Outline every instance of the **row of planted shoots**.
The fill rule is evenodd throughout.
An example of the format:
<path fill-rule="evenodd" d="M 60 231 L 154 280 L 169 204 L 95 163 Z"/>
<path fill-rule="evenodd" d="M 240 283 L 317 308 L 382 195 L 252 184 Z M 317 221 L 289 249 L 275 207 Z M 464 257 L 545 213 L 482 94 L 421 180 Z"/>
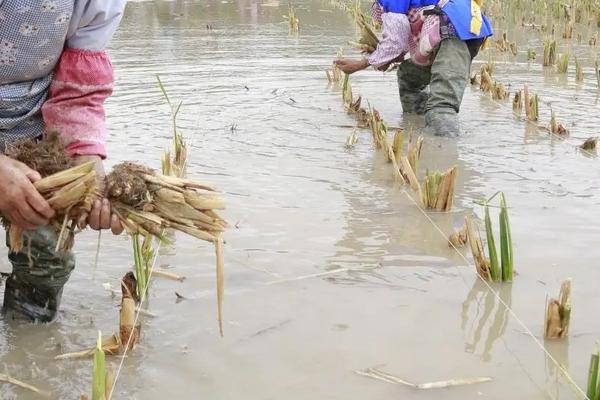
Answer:
<path fill-rule="evenodd" d="M 377 110 L 372 108 L 368 110 L 361 107 L 362 98 L 358 96 L 355 100 L 349 80 L 349 75 L 345 75 L 342 87 L 342 95 L 343 101 L 349 113 L 355 117 L 359 127 L 368 127 L 371 131 L 375 148 L 382 151 L 387 159 L 392 165 L 394 177 L 397 182 L 409 185 L 417 195 L 418 200 L 424 208 L 440 211 L 448 211 L 452 208 L 454 192 L 457 178 L 457 168 L 453 167 L 444 172 L 432 171 L 427 171 L 423 181 L 419 182 L 417 177 L 418 163 L 423 145 L 423 138 L 419 137 L 415 139 L 413 135 L 409 135 L 406 154 L 403 154 L 404 140 L 404 132 L 400 129 L 396 129 L 394 136 L 390 139 L 387 125 Z M 347 141 L 347 145 L 356 141 L 356 133 L 355 130 Z"/>
<path fill-rule="evenodd" d="M 539 108 L 540 100 L 538 94 L 531 94 L 526 84 L 524 89 L 516 91 L 513 98 L 512 105 L 513 111 L 516 116 L 520 116 L 524 110 L 526 120 L 532 122 L 537 122 L 539 119 Z M 495 81 L 491 77 L 491 73 L 492 69 L 488 63 L 481 67 L 479 84 L 481 92 L 490 93 L 494 100 L 504 100 L 508 98 L 509 94 L 504 85 Z M 548 126 L 539 126 L 539 128 L 559 136 L 567 136 L 569 132 L 565 125 L 558 120 L 554 111 L 552 109 L 551 114 L 550 122 Z M 587 151 L 591 142 L 586 142 L 580 147 Z M 477 83 L 477 76 L 471 78 L 472 85 Z M 595 137 L 591 141 L 596 142 Z"/>

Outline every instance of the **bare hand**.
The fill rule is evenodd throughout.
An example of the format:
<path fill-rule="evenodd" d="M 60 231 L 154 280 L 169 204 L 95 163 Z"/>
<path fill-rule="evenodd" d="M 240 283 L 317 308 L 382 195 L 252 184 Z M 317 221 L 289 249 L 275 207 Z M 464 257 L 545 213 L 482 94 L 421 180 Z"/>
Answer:
<path fill-rule="evenodd" d="M 0 212 L 14 224 L 26 230 L 31 230 L 43 225 L 47 225 L 49 221 L 54 215 L 54 211 L 47 202 L 34 187 L 33 183 L 41 179 L 39 173 L 31 169 L 24 164 L 0 154 L 0 186 L 4 192 L 0 195 Z"/>
<path fill-rule="evenodd" d="M 335 61 L 335 65 L 342 71 L 347 74 L 351 74 L 353 73 L 367 68 L 370 65 L 366 59 L 357 60 L 344 58 L 342 58 Z"/>
<path fill-rule="evenodd" d="M 82 229 L 89 225 L 93 230 L 110 229 L 114 235 L 118 235 L 122 233 L 124 229 L 117 215 L 111 212 L 111 206 L 109 201 L 105 198 L 95 201 L 89 214 L 82 215 L 78 222 L 78 226 Z M 78 165 L 91 161 L 95 161 L 96 176 L 99 188 L 99 192 L 103 194 L 104 184 L 104 180 L 105 174 L 101 158 L 97 156 L 77 156 L 75 159 L 75 164 Z"/>

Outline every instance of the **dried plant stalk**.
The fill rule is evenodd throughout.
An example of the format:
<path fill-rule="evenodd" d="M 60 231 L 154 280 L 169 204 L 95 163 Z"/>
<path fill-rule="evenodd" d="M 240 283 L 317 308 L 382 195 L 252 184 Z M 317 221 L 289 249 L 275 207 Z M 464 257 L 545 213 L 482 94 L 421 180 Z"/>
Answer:
<path fill-rule="evenodd" d="M 465 223 L 467 231 L 467 237 L 470 244 L 471 250 L 474 260 L 477 272 L 484 280 L 488 281 L 491 279 L 490 270 L 490 264 L 488 259 L 486 258 L 479 231 L 475 226 L 471 216 L 467 215 L 465 218 Z"/>
<path fill-rule="evenodd" d="M 567 279 L 562 283 L 558 299 L 552 298 L 548 300 L 546 307 L 545 324 L 544 337 L 547 339 L 560 339 L 565 338 L 568 334 L 570 325 L 571 305 L 571 279 Z"/>

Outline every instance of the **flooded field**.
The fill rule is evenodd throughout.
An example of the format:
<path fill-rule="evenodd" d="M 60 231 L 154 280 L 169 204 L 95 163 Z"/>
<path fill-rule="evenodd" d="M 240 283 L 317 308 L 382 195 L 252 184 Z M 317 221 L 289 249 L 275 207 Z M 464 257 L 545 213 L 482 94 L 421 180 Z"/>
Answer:
<path fill-rule="evenodd" d="M 576 399 L 578 391 L 559 374 L 556 362 L 564 366 L 579 386 L 585 388 L 590 354 L 600 336 L 600 267 L 600 161 L 577 150 L 576 145 L 600 133 L 600 100 L 592 68 L 599 51 L 583 42 L 570 50 L 584 63 L 585 81 L 576 84 L 572 70 L 566 77 L 543 70 L 540 61 L 545 34 L 519 27 L 509 29 L 509 40 L 519 43 L 519 57 L 496 53 L 494 78 L 515 90 L 526 84 L 541 97 L 539 124 L 549 124 L 551 107 L 572 133 L 566 142 L 513 117 L 510 101 L 497 103 L 474 87 L 467 88 L 461 112 L 463 135 L 455 140 L 426 136 L 420 169 L 459 166 L 459 179 L 453 212 L 425 214 L 412 202 L 410 190 L 397 186 L 382 155 L 374 151 L 370 132 L 362 129 L 352 150 L 343 146 L 355 122 L 343 109 L 340 89 L 328 85 L 325 73 L 339 48 L 357 35 L 351 18 L 325 1 L 294 1 L 300 24 L 300 36 L 288 36 L 287 1 L 130 1 L 124 21 L 110 48 L 117 77 L 115 93 L 106 106 L 110 131 L 108 166 L 130 159 L 159 168 L 163 150 L 171 144 L 169 112 L 154 78 L 159 73 L 172 98 L 183 101 L 178 123 L 189 144 L 189 175 L 212 183 L 225 192 L 228 208 L 224 215 L 232 225 L 226 236 L 225 338 L 217 334 L 213 247 L 181 236 L 175 250 L 164 248 L 157 262 L 188 278 L 182 283 L 157 278 L 152 286 L 148 308 L 156 317 L 144 317 L 141 343 L 127 358 L 117 380 L 114 399 L 317 399 Z M 66 287 L 59 321 L 50 325 L 30 325 L 0 319 L 0 365 L 5 373 L 42 388 L 54 399 L 75 399 L 90 391 L 91 360 L 54 361 L 55 355 L 93 345 L 98 329 L 107 334 L 118 329 L 118 302 L 102 284 L 118 287 L 120 278 L 133 263 L 128 239 L 102 233 L 99 264 L 93 266 L 99 234 L 87 231 L 76 238 L 78 265 Z M 477 279 L 473 265 L 448 246 L 444 235 L 461 226 L 464 215 L 473 208 L 480 217 L 482 209 L 473 202 L 504 190 L 510 204 L 516 275 L 514 284 L 488 287 Z M 353 88 L 378 109 L 391 126 L 404 126 L 394 73 L 368 71 L 351 76 Z M 573 277 L 573 312 L 569 340 L 544 343 L 553 360 L 542 351 L 545 297 L 557 295 L 561 281 Z M 358 376 L 353 371 L 375 366 L 414 383 L 473 377 L 492 377 L 492 382 L 439 390 L 420 390 Z M 0 399 L 39 399 L 40 395 L 0 383 Z M 537 50 L 538 63 L 527 64 L 527 47 Z M 497 22 L 498 34 L 511 25 L 507 20 Z M 476 72 L 488 56 L 485 52 L 474 63 Z M 11 270 L 3 252 L 0 270 Z"/>

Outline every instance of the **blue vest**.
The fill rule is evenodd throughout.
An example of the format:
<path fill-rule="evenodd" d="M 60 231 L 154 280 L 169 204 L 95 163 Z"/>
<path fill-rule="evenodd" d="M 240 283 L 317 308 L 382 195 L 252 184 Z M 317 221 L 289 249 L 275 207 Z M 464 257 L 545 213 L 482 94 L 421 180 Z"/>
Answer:
<path fill-rule="evenodd" d="M 458 36 L 461 40 L 466 40 L 483 38 L 491 36 L 493 33 L 492 25 L 487 17 L 483 15 L 483 22 L 480 34 L 476 35 L 470 32 L 471 12 L 471 0 L 450 0 L 442 7 L 442 11 L 447 15 L 455 29 Z M 438 4 L 440 0 L 377 0 L 385 12 L 389 12 L 407 14 L 409 9 L 434 5 Z"/>

